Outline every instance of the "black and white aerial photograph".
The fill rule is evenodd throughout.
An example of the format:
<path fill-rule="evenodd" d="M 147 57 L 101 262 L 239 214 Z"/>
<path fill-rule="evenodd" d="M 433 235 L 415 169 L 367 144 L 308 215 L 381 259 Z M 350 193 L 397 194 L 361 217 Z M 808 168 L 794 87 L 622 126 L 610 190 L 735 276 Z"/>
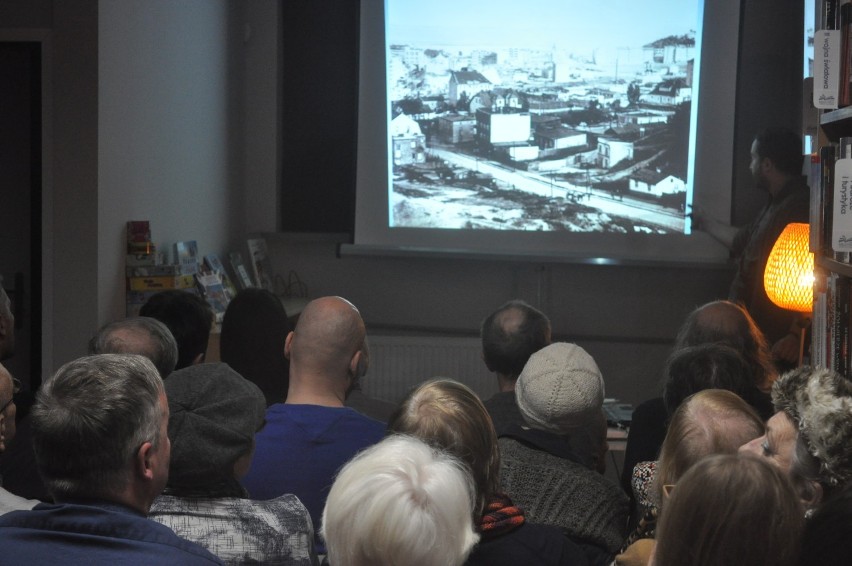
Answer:
<path fill-rule="evenodd" d="M 411 228 L 669 234 L 689 231 L 686 214 L 691 200 L 691 176 L 700 58 L 702 0 L 593 1 L 589 0 L 529 0 L 525 2 L 445 0 L 386 0 L 386 53 L 388 101 L 389 226 Z"/>

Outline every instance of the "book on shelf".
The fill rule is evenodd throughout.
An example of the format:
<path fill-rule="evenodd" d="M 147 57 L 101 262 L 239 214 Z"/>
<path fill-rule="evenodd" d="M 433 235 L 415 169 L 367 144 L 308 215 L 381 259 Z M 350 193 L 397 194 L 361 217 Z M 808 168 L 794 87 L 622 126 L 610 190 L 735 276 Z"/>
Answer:
<path fill-rule="evenodd" d="M 838 0 L 823 0 L 820 27 L 814 33 L 814 70 L 813 103 L 814 107 L 822 109 L 833 109 L 838 108 L 841 67 L 842 33 L 840 28 Z"/>
<path fill-rule="evenodd" d="M 131 291 L 148 291 L 178 289 L 187 289 L 195 286 L 195 280 L 194 275 L 179 275 L 175 276 L 127 277 L 127 289 Z"/>
<path fill-rule="evenodd" d="M 221 322 L 228 305 L 229 301 L 226 291 L 219 275 L 213 272 L 204 274 L 197 274 L 196 278 L 203 297 L 208 303 L 214 311 L 217 323 Z"/>
<path fill-rule="evenodd" d="M 269 258 L 266 240 L 262 238 L 247 239 L 248 250 L 256 286 L 274 292 L 274 285 L 270 258 Z"/>
<path fill-rule="evenodd" d="M 185 267 L 185 273 L 195 275 L 199 270 L 199 258 L 197 242 L 193 240 L 188 241 L 179 241 L 174 244 L 175 263 Z"/>
<path fill-rule="evenodd" d="M 208 271 L 218 275 L 229 299 L 231 299 L 236 296 L 237 291 L 235 286 L 228 275 L 224 265 L 217 254 L 213 253 L 204 256 L 204 265 Z"/>
<path fill-rule="evenodd" d="M 248 268 L 240 252 L 233 251 L 229 253 L 229 258 L 233 271 L 235 272 L 237 281 L 241 289 L 246 289 L 256 287 L 249 273 Z"/>
<path fill-rule="evenodd" d="M 127 254 L 136 255 L 154 254 L 154 245 L 152 241 L 149 221 L 128 221 L 126 226 L 127 234 Z"/>
<path fill-rule="evenodd" d="M 848 261 L 849 253 L 852 249 L 852 199 L 852 158 L 852 137 L 844 137 L 840 139 L 838 159 L 834 162 L 833 180 L 832 184 L 833 188 L 831 232 L 831 247 L 839 261 Z"/>

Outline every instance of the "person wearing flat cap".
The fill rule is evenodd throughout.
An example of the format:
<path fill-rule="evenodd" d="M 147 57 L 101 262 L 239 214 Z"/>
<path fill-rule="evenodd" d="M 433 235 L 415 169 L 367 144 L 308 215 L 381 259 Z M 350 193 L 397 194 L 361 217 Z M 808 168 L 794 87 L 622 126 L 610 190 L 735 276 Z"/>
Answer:
<path fill-rule="evenodd" d="M 162 495 L 155 500 L 149 517 L 167 526 L 184 537 L 208 549 L 226 564 L 245 564 L 268 563 L 305 566 L 318 564 L 313 548 L 314 531 L 308 511 L 295 495 L 288 494 L 266 501 L 252 501 L 238 480 L 248 471 L 253 452 L 255 434 L 264 424 L 266 400 L 259 388 L 223 363 L 196 364 L 174 372 L 164 381 L 170 411 L 168 433 L 171 443 L 171 463 L 167 485 Z"/>
<path fill-rule="evenodd" d="M 578 455 L 572 440 L 583 436 L 590 440 L 598 436 L 604 444 L 606 425 L 602 410 L 604 385 L 600 370 L 592 357 L 578 345 L 557 342 L 543 348 L 530 357 L 519 377 L 515 389 L 518 407 L 527 424 L 499 437 L 502 487 L 526 513 L 530 522 L 559 526 L 575 541 L 592 545 L 612 556 L 624 541 L 629 501 L 619 486 L 588 466 Z"/>
<path fill-rule="evenodd" d="M 767 459 L 788 475 L 809 514 L 830 496 L 852 482 L 852 383 L 832 370 L 811 368 L 806 366 L 785 373 L 773 385 L 771 393 L 776 413 L 767 422 L 765 434 L 742 446 L 740 452 L 750 452 Z"/>

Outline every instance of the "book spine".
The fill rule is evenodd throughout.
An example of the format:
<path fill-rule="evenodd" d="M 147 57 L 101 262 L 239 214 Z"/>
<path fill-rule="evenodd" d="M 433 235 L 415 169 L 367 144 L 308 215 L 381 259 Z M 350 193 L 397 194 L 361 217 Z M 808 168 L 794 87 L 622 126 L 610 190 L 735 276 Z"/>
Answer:
<path fill-rule="evenodd" d="M 839 0 L 823 0 L 822 5 L 821 30 L 838 30 L 840 22 L 839 17 Z"/>
<path fill-rule="evenodd" d="M 833 186 L 833 177 L 836 158 L 836 147 L 832 145 L 828 145 L 820 148 L 821 188 L 821 199 L 823 210 L 816 213 L 822 217 L 821 225 L 823 229 L 820 239 L 824 243 L 823 253 L 831 257 L 834 255 L 831 248 L 832 228 L 833 202 L 834 195 Z"/>
<path fill-rule="evenodd" d="M 825 351 L 826 337 L 825 328 L 822 322 L 826 320 L 826 308 L 827 304 L 826 289 L 826 278 L 823 272 L 815 272 L 813 324 L 811 334 L 812 341 L 811 348 L 811 366 L 822 369 L 826 368 Z"/>
<path fill-rule="evenodd" d="M 831 247 L 836 254 L 843 254 L 835 259 L 841 261 L 848 261 L 849 252 L 852 251 L 852 208 L 850 208 L 850 191 L 852 191 L 852 137 L 842 137 L 840 141 L 840 158 L 835 163 L 833 177 L 833 198 Z"/>

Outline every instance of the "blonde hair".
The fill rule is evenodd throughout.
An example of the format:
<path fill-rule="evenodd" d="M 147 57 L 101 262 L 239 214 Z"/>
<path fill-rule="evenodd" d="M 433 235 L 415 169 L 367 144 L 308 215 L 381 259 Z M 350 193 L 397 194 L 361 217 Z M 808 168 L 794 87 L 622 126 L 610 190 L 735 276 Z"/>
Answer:
<path fill-rule="evenodd" d="M 741 398 L 728 390 L 708 389 L 689 396 L 674 413 L 662 446 L 655 481 L 655 491 L 658 505 L 662 500 L 662 486 L 674 484 L 700 459 L 711 454 L 735 454 L 741 445 L 763 434 L 764 424 L 754 409 Z"/>
<path fill-rule="evenodd" d="M 459 382 L 446 378 L 439 378 L 425 382 L 415 389 L 402 401 L 401 405 L 388 424 L 388 431 L 415 436 L 431 446 L 445 450 L 465 463 L 471 471 L 476 489 L 476 516 L 480 514 L 484 508 L 486 500 L 500 489 L 500 459 L 497 437 L 492 421 L 484 405 L 471 389 Z"/>

